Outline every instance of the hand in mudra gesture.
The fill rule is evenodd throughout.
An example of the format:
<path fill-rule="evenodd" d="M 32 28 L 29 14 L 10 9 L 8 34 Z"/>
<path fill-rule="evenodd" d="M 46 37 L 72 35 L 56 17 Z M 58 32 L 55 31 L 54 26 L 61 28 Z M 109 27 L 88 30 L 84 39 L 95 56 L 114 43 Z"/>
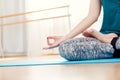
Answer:
<path fill-rule="evenodd" d="M 62 41 L 62 36 L 49 36 L 48 35 L 47 40 L 48 47 L 44 47 L 43 49 L 49 49 L 54 48 L 59 46 L 59 45 Z"/>

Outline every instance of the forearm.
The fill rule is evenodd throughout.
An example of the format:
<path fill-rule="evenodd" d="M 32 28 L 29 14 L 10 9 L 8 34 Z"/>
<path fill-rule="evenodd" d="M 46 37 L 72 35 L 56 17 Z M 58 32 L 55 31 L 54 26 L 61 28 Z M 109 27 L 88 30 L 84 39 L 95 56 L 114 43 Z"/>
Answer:
<path fill-rule="evenodd" d="M 97 18 L 90 16 L 92 17 L 89 16 L 85 18 L 74 28 L 66 35 L 62 38 L 64 38 L 64 40 L 73 38 L 74 37 L 85 31 L 87 29 L 94 23 L 97 21 Z"/>
<path fill-rule="evenodd" d="M 90 2 L 90 6 L 89 11 L 87 17 L 86 17 L 73 29 L 71 29 L 73 30 L 69 32 L 71 33 L 69 33 L 65 36 L 62 38 L 62 41 L 72 38 L 76 36 L 84 31 L 88 28 L 95 22 L 96 22 L 100 14 L 101 8 L 101 1 L 99 0 L 91 0 Z"/>

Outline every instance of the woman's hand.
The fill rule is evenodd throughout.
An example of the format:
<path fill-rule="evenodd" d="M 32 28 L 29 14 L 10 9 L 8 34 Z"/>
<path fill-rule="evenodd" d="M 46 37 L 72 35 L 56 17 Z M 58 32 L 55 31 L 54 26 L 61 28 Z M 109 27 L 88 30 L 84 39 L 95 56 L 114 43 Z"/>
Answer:
<path fill-rule="evenodd" d="M 54 48 L 59 46 L 59 44 L 63 41 L 62 38 L 64 37 L 60 36 L 49 36 L 48 35 L 47 40 L 48 47 L 44 47 L 43 49 L 49 49 Z"/>

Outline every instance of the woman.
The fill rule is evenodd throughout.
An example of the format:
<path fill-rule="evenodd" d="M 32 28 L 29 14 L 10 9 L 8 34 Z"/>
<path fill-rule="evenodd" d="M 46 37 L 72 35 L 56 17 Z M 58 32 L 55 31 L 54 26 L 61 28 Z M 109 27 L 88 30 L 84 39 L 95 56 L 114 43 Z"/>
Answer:
<path fill-rule="evenodd" d="M 54 48 L 59 46 L 59 51 L 61 56 L 68 60 L 79 60 L 94 59 L 109 58 L 116 57 L 120 57 L 119 54 L 120 45 L 119 47 L 120 41 L 120 39 L 118 37 L 120 34 L 120 0 L 91 0 L 90 2 L 90 6 L 88 15 L 73 29 L 70 33 L 62 37 L 56 36 L 54 36 L 48 37 L 48 43 L 49 47 L 45 48 L 46 49 Z M 100 14 L 101 10 L 101 5 L 103 6 L 104 14 L 103 23 L 100 32 L 97 32 L 97 31 L 93 29 L 89 30 L 87 30 L 92 24 L 96 22 Z M 83 34 L 86 38 L 79 38 L 71 39 L 73 38 L 79 34 Z M 49 39 L 54 39 L 55 41 L 54 43 L 50 44 Z"/>

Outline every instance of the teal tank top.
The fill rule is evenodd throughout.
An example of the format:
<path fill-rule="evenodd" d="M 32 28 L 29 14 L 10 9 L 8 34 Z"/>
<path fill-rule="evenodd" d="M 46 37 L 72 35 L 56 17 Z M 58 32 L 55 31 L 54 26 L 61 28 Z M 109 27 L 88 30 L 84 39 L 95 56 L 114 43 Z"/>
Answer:
<path fill-rule="evenodd" d="M 103 13 L 104 11 L 103 17 L 103 21 L 102 26 L 100 32 L 102 32 L 104 34 L 112 33 L 116 33 L 116 34 L 120 35 L 120 0 L 101 0 L 101 3 L 103 7 Z"/>

